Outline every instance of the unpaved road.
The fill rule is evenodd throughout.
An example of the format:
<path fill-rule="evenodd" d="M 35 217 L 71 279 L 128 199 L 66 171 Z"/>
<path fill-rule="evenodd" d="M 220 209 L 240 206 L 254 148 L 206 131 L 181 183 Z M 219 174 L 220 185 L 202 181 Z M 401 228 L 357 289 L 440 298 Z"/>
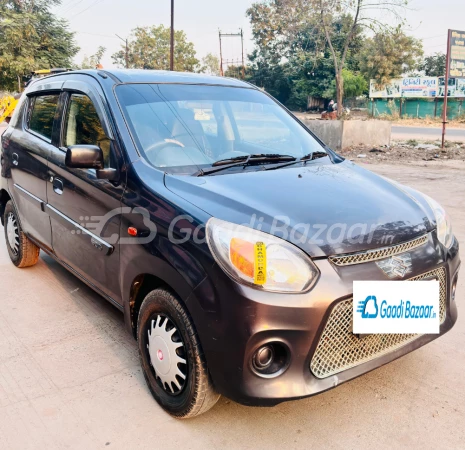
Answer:
<path fill-rule="evenodd" d="M 392 140 L 405 140 L 414 139 L 420 141 L 434 141 L 442 138 L 442 128 L 434 127 L 424 127 L 402 126 L 392 125 Z M 450 141 L 465 142 L 465 129 L 458 129 L 448 128 L 446 131 L 446 139 Z"/>
<path fill-rule="evenodd" d="M 353 381 L 315 397 L 283 404 L 271 409 L 243 407 L 223 398 L 209 413 L 190 421 L 177 421 L 165 414 L 152 399 L 139 368 L 136 344 L 125 331 L 120 313 L 47 256 L 43 256 L 36 268 L 17 270 L 9 261 L 2 237 L 0 243 L 0 449 L 165 449 L 192 449 L 223 448 L 260 449 L 281 448 L 323 449 L 413 448 L 418 449 L 465 448 L 465 318 L 461 307 L 457 324 L 450 333 L 405 357 Z M 456 234 L 463 245 L 465 241 L 465 173 L 452 162 L 422 166 L 409 165 L 365 165 L 380 173 L 424 191 L 444 204 L 452 217 Z M 460 308 L 465 302 L 464 276 L 462 271 L 457 298 Z"/>

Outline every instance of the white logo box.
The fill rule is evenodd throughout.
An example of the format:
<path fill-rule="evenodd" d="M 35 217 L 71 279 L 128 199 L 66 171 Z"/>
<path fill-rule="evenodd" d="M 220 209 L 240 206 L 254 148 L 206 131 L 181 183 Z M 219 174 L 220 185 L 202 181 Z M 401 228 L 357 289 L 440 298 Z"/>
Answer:
<path fill-rule="evenodd" d="M 353 334 L 439 334 L 440 322 L 439 304 L 440 294 L 439 280 L 431 280 L 427 281 L 353 281 Z"/>

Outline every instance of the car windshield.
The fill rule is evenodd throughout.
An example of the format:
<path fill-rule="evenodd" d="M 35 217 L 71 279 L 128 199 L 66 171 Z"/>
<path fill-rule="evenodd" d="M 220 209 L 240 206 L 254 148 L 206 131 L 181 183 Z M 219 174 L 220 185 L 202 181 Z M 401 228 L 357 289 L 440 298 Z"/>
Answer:
<path fill-rule="evenodd" d="M 124 115 L 141 154 L 154 166 L 170 173 L 193 174 L 220 161 L 241 159 L 253 155 L 281 155 L 298 159 L 314 152 L 325 151 L 320 143 L 275 101 L 257 89 L 216 86 L 171 84 L 125 84 L 117 87 L 116 92 Z"/>

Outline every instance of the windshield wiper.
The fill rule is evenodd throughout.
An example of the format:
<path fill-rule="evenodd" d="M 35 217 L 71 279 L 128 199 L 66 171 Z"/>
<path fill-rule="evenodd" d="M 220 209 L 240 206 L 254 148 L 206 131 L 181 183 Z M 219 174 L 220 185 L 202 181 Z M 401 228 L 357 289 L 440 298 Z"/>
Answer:
<path fill-rule="evenodd" d="M 279 154 L 256 154 L 252 155 L 246 155 L 217 161 L 213 163 L 211 168 L 201 169 L 193 175 L 198 177 L 207 175 L 231 168 L 241 166 L 245 167 L 263 163 L 284 161 L 293 162 L 297 160 L 294 156 Z"/>
<path fill-rule="evenodd" d="M 212 166 L 213 167 L 221 166 L 231 164 L 236 162 L 247 161 L 253 155 L 244 155 L 236 157 L 219 160 L 213 163 Z"/>
<path fill-rule="evenodd" d="M 324 157 L 329 156 L 327 152 L 323 151 L 315 151 L 313 152 L 308 154 L 296 160 L 281 164 L 274 166 L 264 168 L 264 170 L 274 170 L 292 165 L 302 162 L 306 163 L 306 162 L 314 160 L 320 158 Z"/>

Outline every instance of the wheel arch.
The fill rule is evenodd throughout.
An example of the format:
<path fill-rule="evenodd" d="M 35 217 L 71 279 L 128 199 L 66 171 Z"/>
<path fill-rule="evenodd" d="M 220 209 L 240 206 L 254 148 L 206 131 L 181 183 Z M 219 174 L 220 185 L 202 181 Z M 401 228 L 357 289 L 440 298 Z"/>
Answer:
<path fill-rule="evenodd" d="M 127 303 L 126 316 L 126 324 L 135 338 L 137 338 L 137 322 L 140 309 L 143 301 L 148 294 L 154 290 L 162 288 L 168 291 L 177 297 L 181 303 L 186 304 L 180 293 L 164 280 L 156 275 L 149 273 L 144 273 L 136 276 L 133 280 L 130 287 L 129 300 Z"/>
<path fill-rule="evenodd" d="M 181 247 L 172 245 L 167 239 L 161 239 L 151 243 L 148 247 L 136 246 L 122 246 L 121 261 L 121 299 L 125 317 L 125 323 L 128 330 L 135 336 L 139 309 L 142 302 L 148 292 L 160 288 L 166 289 L 178 298 L 189 311 L 190 307 L 188 300 L 197 286 L 206 278 L 207 274 L 201 262 L 192 253 Z"/>
<path fill-rule="evenodd" d="M 0 219 L 3 226 L 4 224 L 4 212 L 6 205 L 11 199 L 11 197 L 8 192 L 4 189 L 0 189 Z"/>

